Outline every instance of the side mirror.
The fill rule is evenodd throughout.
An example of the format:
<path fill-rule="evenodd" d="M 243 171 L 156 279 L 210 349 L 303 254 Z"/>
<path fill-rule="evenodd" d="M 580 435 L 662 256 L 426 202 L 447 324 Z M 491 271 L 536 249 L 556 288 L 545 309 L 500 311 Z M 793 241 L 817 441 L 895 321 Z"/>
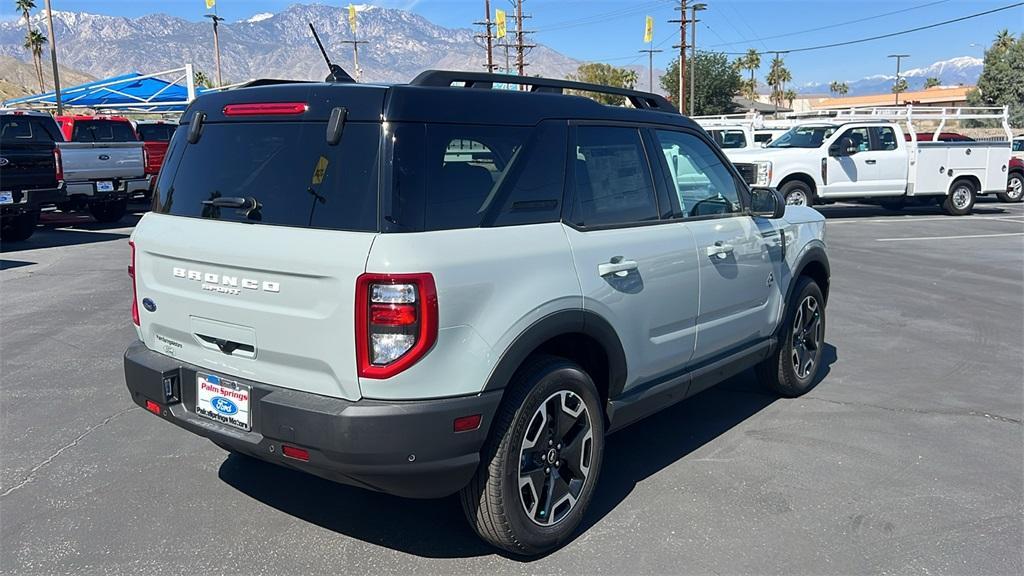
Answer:
<path fill-rule="evenodd" d="M 784 216 L 786 208 L 786 204 L 785 200 L 779 191 L 774 188 L 751 188 L 751 211 L 752 215 L 773 219 L 778 219 Z"/>
<path fill-rule="evenodd" d="M 854 144 L 851 138 L 847 137 L 844 137 L 839 139 L 836 143 L 832 144 L 829 149 L 829 155 L 836 157 L 850 156 L 858 152 L 858 148 Z"/>

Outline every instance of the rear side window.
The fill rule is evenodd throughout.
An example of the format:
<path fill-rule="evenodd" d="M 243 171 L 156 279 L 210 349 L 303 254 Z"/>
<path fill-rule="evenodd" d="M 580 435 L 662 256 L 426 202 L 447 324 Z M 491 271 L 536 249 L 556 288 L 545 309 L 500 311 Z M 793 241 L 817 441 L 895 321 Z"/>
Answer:
<path fill-rule="evenodd" d="M 742 130 L 710 130 L 709 133 L 713 138 L 720 148 L 727 149 L 734 149 L 745 148 L 747 144 L 746 136 Z"/>
<path fill-rule="evenodd" d="M 876 127 L 871 129 L 873 130 L 877 139 L 877 144 L 872 145 L 872 150 L 889 151 L 897 149 L 897 142 L 894 129 L 889 127 Z"/>
<path fill-rule="evenodd" d="M 97 143 L 114 142 L 133 142 L 138 140 L 130 124 L 122 121 L 102 120 L 83 120 L 74 122 L 72 137 L 72 142 L 93 142 Z"/>
<path fill-rule="evenodd" d="M 555 222 L 560 218 L 565 152 L 565 126 L 554 123 L 543 123 L 537 127 L 490 126 L 402 123 L 395 128 L 393 152 L 392 191 L 385 207 L 385 220 L 390 231 L 430 231 Z"/>
<path fill-rule="evenodd" d="M 0 142 L 10 144 L 20 142 L 49 142 L 59 141 L 63 139 L 58 136 L 59 132 L 54 122 L 45 118 L 26 116 L 14 115 L 10 116 L 3 116 L 0 122 Z"/>
<path fill-rule="evenodd" d="M 659 215 L 651 173 L 639 131 L 635 128 L 580 126 L 576 132 L 577 137 L 574 166 L 574 204 L 571 218 L 575 224 L 588 227 L 658 220 Z"/>
<path fill-rule="evenodd" d="M 141 124 L 137 126 L 137 132 L 140 140 L 148 142 L 164 142 L 169 141 L 175 132 L 176 126 L 172 124 Z"/>
<path fill-rule="evenodd" d="M 1024 140 L 1014 140 L 1012 146 L 1012 150 L 1015 151 L 1024 151 Z"/>
<path fill-rule="evenodd" d="M 188 125 L 176 131 L 157 186 L 159 212 L 181 216 L 256 224 L 357 231 L 377 231 L 377 172 L 380 123 L 346 123 L 341 141 L 332 147 L 326 141 L 326 122 L 293 123 L 273 122 L 236 123 L 206 123 L 198 143 L 187 143 Z M 243 200 L 247 201 L 242 208 L 236 206 Z"/>

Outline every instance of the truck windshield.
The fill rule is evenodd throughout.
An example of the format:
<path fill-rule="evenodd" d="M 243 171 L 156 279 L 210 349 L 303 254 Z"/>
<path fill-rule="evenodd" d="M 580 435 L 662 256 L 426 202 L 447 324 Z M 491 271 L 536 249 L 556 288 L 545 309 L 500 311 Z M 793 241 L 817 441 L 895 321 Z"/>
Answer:
<path fill-rule="evenodd" d="M 743 130 L 737 129 L 713 129 L 708 131 L 720 148 L 729 149 L 745 148 L 747 145 L 747 139 Z"/>
<path fill-rule="evenodd" d="M 791 129 L 771 142 L 767 147 L 774 148 L 819 148 L 825 140 L 835 132 L 837 128 L 833 126 L 799 126 Z"/>

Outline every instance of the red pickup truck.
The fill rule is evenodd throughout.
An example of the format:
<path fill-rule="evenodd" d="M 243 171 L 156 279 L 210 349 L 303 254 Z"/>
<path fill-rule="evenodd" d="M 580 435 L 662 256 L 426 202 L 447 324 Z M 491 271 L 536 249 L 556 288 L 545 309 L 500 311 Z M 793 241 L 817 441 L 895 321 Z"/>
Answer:
<path fill-rule="evenodd" d="M 1004 202 L 1019 202 L 1024 201 L 1024 159 L 1015 156 L 1010 158 L 1008 169 L 1008 175 L 1007 190 L 1005 194 L 998 194 L 999 198 Z"/>
<path fill-rule="evenodd" d="M 136 123 L 136 131 L 143 144 L 146 155 L 145 172 L 150 181 L 149 189 L 146 193 L 147 198 L 151 196 L 157 177 L 168 148 L 169 142 L 177 127 L 177 123 L 161 120 L 153 121 L 140 121 Z"/>

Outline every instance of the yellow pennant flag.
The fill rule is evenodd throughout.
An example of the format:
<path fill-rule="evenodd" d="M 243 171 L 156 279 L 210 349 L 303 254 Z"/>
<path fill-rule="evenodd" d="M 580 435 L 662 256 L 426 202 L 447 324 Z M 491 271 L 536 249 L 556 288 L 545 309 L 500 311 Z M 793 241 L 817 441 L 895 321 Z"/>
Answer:
<path fill-rule="evenodd" d="M 216 4 L 216 0 L 205 0 L 206 9 L 212 9 L 215 5 Z"/>
<path fill-rule="evenodd" d="M 650 16 L 646 16 L 646 21 L 644 37 L 644 42 L 648 43 L 652 42 L 653 38 L 654 28 L 654 19 Z"/>
<path fill-rule="evenodd" d="M 504 10 L 496 9 L 496 21 L 497 29 L 496 38 L 503 38 L 507 36 L 506 13 Z"/>
<path fill-rule="evenodd" d="M 357 28 L 357 21 L 356 17 L 357 13 L 356 7 L 351 4 L 348 7 L 348 19 L 351 31 L 355 35 Z"/>

